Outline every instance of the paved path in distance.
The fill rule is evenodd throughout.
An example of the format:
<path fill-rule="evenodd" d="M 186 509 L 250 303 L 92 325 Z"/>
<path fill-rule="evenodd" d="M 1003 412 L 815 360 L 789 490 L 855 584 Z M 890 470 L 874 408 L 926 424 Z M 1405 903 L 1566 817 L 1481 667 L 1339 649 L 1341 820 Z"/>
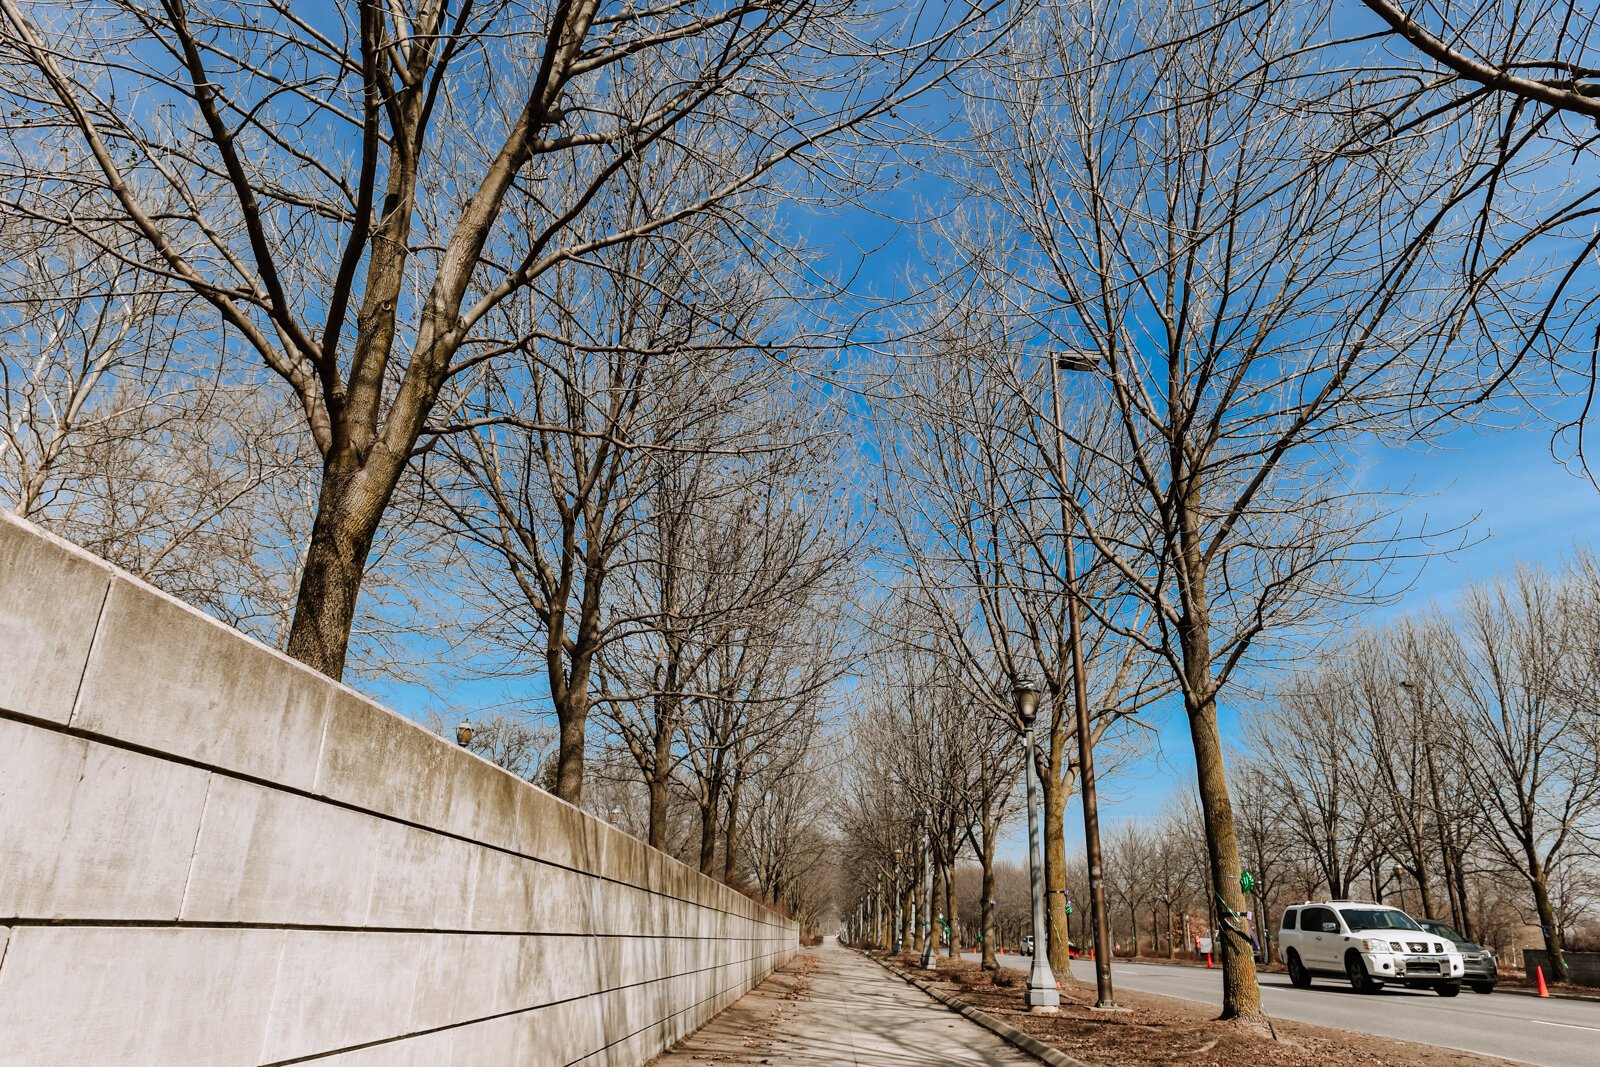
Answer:
<path fill-rule="evenodd" d="M 821 947 L 802 949 L 795 958 L 671 1051 L 652 1061 L 653 1067 L 704 1067 L 708 1064 L 767 1064 L 776 1067 L 931 1067 L 1039 1067 L 1038 1062 L 894 976 L 874 962 L 840 946 L 830 937 Z"/>

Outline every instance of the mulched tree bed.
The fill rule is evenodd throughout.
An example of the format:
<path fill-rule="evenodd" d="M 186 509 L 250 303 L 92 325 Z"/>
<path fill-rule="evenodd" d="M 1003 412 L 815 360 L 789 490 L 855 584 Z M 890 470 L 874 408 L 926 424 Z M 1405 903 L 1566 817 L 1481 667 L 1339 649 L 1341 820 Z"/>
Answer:
<path fill-rule="evenodd" d="M 888 961 L 905 974 L 927 981 L 1071 1056 L 1099 1067 L 1150 1067 L 1156 1065 L 1235 1067 L 1251 1064 L 1270 1064 L 1274 1067 L 1325 1067 L 1329 1062 L 1358 1067 L 1505 1067 L 1507 1060 L 1296 1022 L 1273 1020 L 1269 1031 L 1214 1019 L 1215 1009 L 1203 1004 L 1150 994 L 1118 991 L 1117 1002 L 1128 1012 L 1092 1012 L 1093 989 L 1071 983 L 1063 988 L 1061 1014 L 1054 1016 L 1029 1015 L 1023 1004 L 1024 972 L 1007 969 L 991 972 L 972 961 L 940 960 L 935 970 L 922 970 L 915 955 Z"/>

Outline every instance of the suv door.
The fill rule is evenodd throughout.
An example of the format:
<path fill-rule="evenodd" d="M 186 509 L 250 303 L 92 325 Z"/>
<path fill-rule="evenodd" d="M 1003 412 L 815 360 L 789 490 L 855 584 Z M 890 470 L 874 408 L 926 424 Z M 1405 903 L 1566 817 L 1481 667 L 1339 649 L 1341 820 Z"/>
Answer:
<path fill-rule="evenodd" d="M 1300 916 L 1301 936 L 1300 940 L 1302 961 L 1309 969 L 1326 971 L 1342 969 L 1342 947 L 1338 921 L 1332 910 L 1324 907 L 1308 907 L 1302 909 Z M 1325 928 L 1330 925 L 1335 928 L 1331 931 Z"/>

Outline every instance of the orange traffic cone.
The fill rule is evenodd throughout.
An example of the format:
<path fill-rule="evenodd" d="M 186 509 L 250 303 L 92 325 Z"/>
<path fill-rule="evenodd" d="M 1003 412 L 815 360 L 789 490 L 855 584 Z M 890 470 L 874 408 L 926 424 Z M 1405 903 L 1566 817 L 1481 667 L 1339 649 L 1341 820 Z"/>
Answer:
<path fill-rule="evenodd" d="M 1542 971 L 1542 966 L 1536 966 L 1536 972 L 1538 996 L 1548 998 L 1549 994 L 1545 978 Z"/>
<path fill-rule="evenodd" d="M 1207 965 L 1208 969 L 1214 969 L 1212 953 L 1207 952 L 1206 956 L 1207 960 Z"/>

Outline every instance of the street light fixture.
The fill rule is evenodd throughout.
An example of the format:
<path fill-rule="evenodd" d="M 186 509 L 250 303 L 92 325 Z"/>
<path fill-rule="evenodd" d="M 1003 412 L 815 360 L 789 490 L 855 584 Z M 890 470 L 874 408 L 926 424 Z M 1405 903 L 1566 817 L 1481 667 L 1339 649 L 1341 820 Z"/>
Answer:
<path fill-rule="evenodd" d="M 1042 861 L 1039 830 L 1039 793 L 1035 760 L 1034 727 L 1040 693 L 1028 679 L 1018 679 L 1011 690 L 1025 742 L 1025 771 L 1028 824 L 1033 946 L 1032 961 L 1025 996 L 1025 1005 L 1035 1014 L 1055 1014 L 1059 1012 L 1060 994 L 1048 959 Z"/>
<path fill-rule="evenodd" d="M 476 731 L 475 726 L 469 721 L 461 721 L 456 728 L 456 737 L 458 745 L 465 748 L 469 745 Z"/>
<path fill-rule="evenodd" d="M 1052 361 L 1052 412 L 1056 441 L 1056 457 L 1062 528 L 1064 575 L 1067 587 L 1069 636 L 1081 791 L 1097 993 L 1096 1008 L 1111 1009 L 1114 1005 L 1111 971 L 1111 944 L 1102 873 L 1102 857 L 1098 821 L 1097 791 L 1092 752 L 1093 739 L 1082 645 L 1082 610 L 1075 568 L 1073 509 L 1068 506 L 1066 447 L 1062 416 L 1060 372 L 1093 372 L 1100 366 L 1099 352 L 1066 351 L 1056 354 Z"/>

